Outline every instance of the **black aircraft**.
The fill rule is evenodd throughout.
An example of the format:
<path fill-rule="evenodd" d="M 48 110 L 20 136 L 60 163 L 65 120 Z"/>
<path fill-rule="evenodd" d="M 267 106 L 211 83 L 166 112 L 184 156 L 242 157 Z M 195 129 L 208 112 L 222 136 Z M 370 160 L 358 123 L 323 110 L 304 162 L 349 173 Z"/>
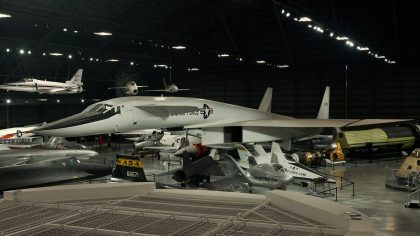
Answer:
<path fill-rule="evenodd" d="M 69 158 L 59 158 L 36 162 L 36 163 L 17 165 L 0 168 L 0 191 L 23 188 L 43 186 L 60 183 L 102 177 L 111 174 L 112 170 L 112 167 L 107 165 L 84 162 L 74 157 Z"/>

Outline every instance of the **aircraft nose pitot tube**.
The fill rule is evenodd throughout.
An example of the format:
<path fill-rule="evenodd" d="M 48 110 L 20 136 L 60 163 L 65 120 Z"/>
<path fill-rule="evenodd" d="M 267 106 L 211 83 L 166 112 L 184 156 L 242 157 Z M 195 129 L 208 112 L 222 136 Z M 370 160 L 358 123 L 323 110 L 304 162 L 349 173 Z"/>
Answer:
<path fill-rule="evenodd" d="M 188 157 L 192 157 L 196 159 L 201 157 L 209 155 L 210 151 L 208 147 L 200 144 L 196 144 L 182 148 L 176 152 L 175 153 L 174 155 L 178 157 L 183 157 L 184 153 L 185 152 L 186 152 Z"/>

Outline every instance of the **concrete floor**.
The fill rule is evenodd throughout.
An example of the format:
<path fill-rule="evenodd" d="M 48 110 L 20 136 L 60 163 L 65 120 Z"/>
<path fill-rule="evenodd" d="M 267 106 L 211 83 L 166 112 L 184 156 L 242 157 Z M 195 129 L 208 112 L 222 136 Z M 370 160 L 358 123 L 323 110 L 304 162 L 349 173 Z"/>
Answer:
<path fill-rule="evenodd" d="M 357 164 L 355 167 L 354 164 L 348 164 L 344 167 L 339 167 L 332 171 L 335 175 L 341 175 L 355 182 L 355 197 L 351 197 L 351 187 L 338 192 L 338 201 L 343 204 L 350 206 L 366 214 L 373 220 L 375 232 L 379 235 L 399 235 L 403 236 L 410 235 L 420 235 L 420 226 L 419 222 L 420 214 L 420 209 L 405 208 L 407 192 L 394 190 L 389 189 L 385 187 L 385 167 L 398 168 L 402 162 L 390 161 L 385 162 Z"/>
<path fill-rule="evenodd" d="M 377 235 L 399 235 L 403 236 L 410 235 L 420 235 L 420 224 L 417 222 L 420 217 L 420 209 L 405 208 L 405 204 L 407 192 L 392 190 L 385 187 L 385 167 L 398 168 L 402 162 L 392 161 L 385 161 L 376 163 L 357 163 L 357 165 L 348 162 L 345 166 L 336 166 L 334 170 L 330 168 L 321 168 L 320 171 L 337 176 L 342 176 L 355 182 L 355 197 L 352 196 L 352 187 L 350 186 L 338 191 L 337 197 L 339 203 L 352 207 L 368 215 L 374 221 L 374 229 Z M 163 172 L 168 167 L 163 167 L 162 163 L 156 160 L 144 158 L 143 160 L 146 174 L 158 174 Z M 296 185 L 288 186 L 288 191 L 294 191 L 307 193 L 309 189 Z M 158 176 L 157 180 L 161 182 L 174 183 L 170 176 Z M 259 188 L 255 192 L 260 193 L 266 190 Z M 334 201 L 336 196 L 332 196 L 327 199 Z M 174 164 L 173 168 L 178 167 Z"/>
<path fill-rule="evenodd" d="M 420 235 L 420 225 L 418 221 L 420 218 L 420 209 L 405 208 L 405 204 L 407 192 L 392 190 L 385 187 L 385 167 L 398 168 L 402 162 L 392 161 L 385 161 L 376 163 L 359 163 L 356 165 L 348 163 L 344 166 L 336 166 L 334 171 L 330 168 L 319 169 L 320 171 L 331 174 L 345 177 L 355 182 L 355 197 L 352 196 L 352 190 L 351 186 L 338 191 L 337 197 L 339 203 L 347 205 L 360 211 L 369 216 L 374 221 L 374 229 L 377 235 L 399 235 L 403 236 L 410 235 Z M 143 158 L 144 168 L 149 180 L 153 181 L 153 177 L 156 177 L 156 181 L 172 184 L 176 183 L 172 179 L 170 175 L 162 176 L 154 176 L 168 170 L 167 166 L 162 165 L 162 161 L 159 161 L 155 158 Z M 101 154 L 108 160 L 115 160 L 115 155 L 116 149 L 110 150 L 101 150 Z M 308 188 L 304 188 L 298 185 L 293 185 L 288 187 L 287 191 L 308 192 Z M 171 162 L 172 164 L 169 169 L 173 169 L 178 167 L 176 160 Z M 260 193 L 267 190 L 256 187 L 255 192 Z M 335 200 L 335 195 L 328 198 L 333 201 Z M 117 149 L 121 150 L 121 146 Z"/>

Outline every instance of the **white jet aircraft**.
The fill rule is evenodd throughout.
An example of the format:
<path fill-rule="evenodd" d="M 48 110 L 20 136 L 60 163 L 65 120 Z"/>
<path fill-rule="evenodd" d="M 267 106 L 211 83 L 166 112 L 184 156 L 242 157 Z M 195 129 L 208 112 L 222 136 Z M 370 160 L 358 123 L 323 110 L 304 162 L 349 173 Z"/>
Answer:
<path fill-rule="evenodd" d="M 82 78 L 83 69 L 79 69 L 76 73 L 71 80 L 63 82 L 57 82 L 44 80 L 40 80 L 32 78 L 25 78 L 17 82 L 6 83 L 2 85 L 0 85 L 0 89 L 11 91 L 34 92 L 41 94 L 68 94 L 81 93 L 83 90 L 83 82 L 81 82 Z"/>
<path fill-rule="evenodd" d="M 299 183 L 303 185 L 307 185 L 310 181 L 319 180 L 323 180 L 331 183 L 335 183 L 336 181 L 332 179 L 329 179 L 326 175 L 299 163 L 291 160 L 288 160 L 282 151 L 279 144 L 275 142 L 272 142 L 272 147 L 270 153 L 266 153 L 262 146 L 258 144 L 253 146 L 257 155 L 253 155 L 243 146 L 239 144 L 236 145 L 237 151 L 239 155 L 240 159 L 237 163 L 243 168 L 248 168 L 269 163 L 272 164 L 275 169 L 284 169 L 288 173 L 293 176 L 295 183 Z"/>
<path fill-rule="evenodd" d="M 191 89 L 181 89 L 175 84 L 167 84 L 165 78 L 162 78 L 163 84 L 164 89 L 156 90 L 145 90 L 143 91 L 156 92 L 160 92 L 175 93 L 179 91 L 187 91 Z"/>
<path fill-rule="evenodd" d="M 128 132 L 132 130 L 156 128 L 166 128 L 181 127 L 187 129 L 203 129 L 202 144 L 244 143 L 249 142 L 264 142 L 276 140 L 289 140 L 319 133 L 323 127 L 339 127 L 393 122 L 400 122 L 406 120 L 382 120 L 378 119 L 368 120 L 328 119 L 329 109 L 329 87 L 327 87 L 317 119 L 301 119 L 270 113 L 271 105 L 272 89 L 268 88 L 258 110 L 209 100 L 204 99 L 181 97 L 155 97 L 137 96 L 116 98 L 92 104 L 80 113 L 39 127 L 33 132 L 43 135 L 65 137 L 74 137 L 121 132 Z"/>

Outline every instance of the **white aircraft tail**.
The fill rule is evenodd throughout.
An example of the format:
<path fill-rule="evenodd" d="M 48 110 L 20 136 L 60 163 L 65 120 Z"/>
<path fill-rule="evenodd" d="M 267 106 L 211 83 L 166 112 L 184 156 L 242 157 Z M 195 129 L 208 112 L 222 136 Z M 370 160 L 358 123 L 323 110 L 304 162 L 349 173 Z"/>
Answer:
<path fill-rule="evenodd" d="M 239 165 L 243 168 L 248 169 L 250 167 L 249 160 L 250 157 L 254 157 L 253 156 L 244 146 L 240 144 L 237 144 L 235 145 L 240 158 Z"/>
<path fill-rule="evenodd" d="M 273 91 L 271 87 L 268 87 L 260 104 L 258 110 L 260 111 L 271 112 L 272 102 L 272 95 Z"/>
<path fill-rule="evenodd" d="M 256 144 L 255 146 L 254 144 L 254 150 L 257 156 L 266 156 L 267 154 L 263 148 L 260 144 Z"/>
<path fill-rule="evenodd" d="M 284 154 L 281 149 L 280 145 L 277 143 L 276 142 L 272 142 L 272 146 L 271 150 L 272 156 L 272 161 L 273 163 L 277 163 L 288 169 L 289 165 L 289 164 Z"/>
<path fill-rule="evenodd" d="M 318 114 L 317 119 L 329 119 L 329 113 L 330 95 L 330 88 L 328 85 L 325 90 L 323 98 L 321 104 Z"/>
<path fill-rule="evenodd" d="M 68 84 L 73 84 L 82 86 L 83 84 L 82 79 L 83 69 L 78 69 L 74 76 L 73 76 L 71 80 L 65 82 Z"/>

